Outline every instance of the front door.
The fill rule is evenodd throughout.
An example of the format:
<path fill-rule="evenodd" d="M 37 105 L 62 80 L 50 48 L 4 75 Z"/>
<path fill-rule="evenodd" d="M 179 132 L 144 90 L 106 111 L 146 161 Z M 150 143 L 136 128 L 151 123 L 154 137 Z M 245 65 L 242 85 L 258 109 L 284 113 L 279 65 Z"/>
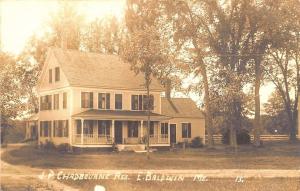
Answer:
<path fill-rule="evenodd" d="M 114 134 L 115 138 L 115 143 L 118 144 L 122 144 L 122 122 L 120 121 L 115 121 L 115 136 Z"/>
<path fill-rule="evenodd" d="M 176 124 L 170 124 L 170 140 L 171 144 L 174 143 L 176 143 Z"/>

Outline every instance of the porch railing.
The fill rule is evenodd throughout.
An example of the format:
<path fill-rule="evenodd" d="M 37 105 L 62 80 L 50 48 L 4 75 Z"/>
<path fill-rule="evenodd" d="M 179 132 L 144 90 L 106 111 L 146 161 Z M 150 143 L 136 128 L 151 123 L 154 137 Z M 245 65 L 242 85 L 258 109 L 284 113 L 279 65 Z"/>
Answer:
<path fill-rule="evenodd" d="M 107 135 L 90 134 L 83 134 L 83 140 L 81 134 L 76 134 L 74 138 L 75 145 L 76 144 L 112 144 L 113 142 L 113 140 L 111 136 Z"/>
<path fill-rule="evenodd" d="M 162 134 L 160 135 L 150 135 L 150 144 L 165 144 L 169 143 L 169 138 L 167 134 Z M 145 142 L 145 138 L 139 137 L 126 137 L 128 138 L 124 138 L 124 144 L 144 144 Z"/>
<path fill-rule="evenodd" d="M 168 134 L 161 134 L 159 135 L 150 135 L 150 144 L 165 144 L 169 143 L 169 139 Z"/>

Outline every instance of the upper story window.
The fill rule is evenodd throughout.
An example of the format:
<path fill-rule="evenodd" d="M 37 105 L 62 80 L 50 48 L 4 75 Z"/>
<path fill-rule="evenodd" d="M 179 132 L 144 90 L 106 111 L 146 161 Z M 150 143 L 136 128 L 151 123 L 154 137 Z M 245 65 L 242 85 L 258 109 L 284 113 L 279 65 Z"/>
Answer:
<path fill-rule="evenodd" d="M 49 83 L 52 83 L 52 69 L 49 69 Z"/>
<path fill-rule="evenodd" d="M 147 110 L 148 106 L 147 97 L 147 95 L 132 95 L 131 98 L 131 106 L 132 110 Z M 148 96 L 150 97 L 150 101 L 149 106 L 150 106 L 150 110 L 153 110 L 154 108 L 154 96 L 152 95 Z"/>
<path fill-rule="evenodd" d="M 82 92 L 81 95 L 81 107 L 84 108 L 93 108 L 93 92 Z"/>
<path fill-rule="evenodd" d="M 182 138 L 191 138 L 191 123 L 182 123 Z"/>
<path fill-rule="evenodd" d="M 98 108 L 101 109 L 110 109 L 110 94 L 108 93 L 99 93 L 98 96 Z"/>
<path fill-rule="evenodd" d="M 67 107 L 67 94 L 65 91 L 63 94 L 63 109 L 66 109 Z"/>
<path fill-rule="evenodd" d="M 60 68 L 59 67 L 55 67 L 55 79 L 56 83 L 58 81 L 60 81 Z"/>
<path fill-rule="evenodd" d="M 115 94 L 115 109 L 120 109 L 121 111 L 122 107 L 122 94 Z"/>
<path fill-rule="evenodd" d="M 47 95 L 45 96 L 41 96 L 40 99 L 40 108 L 41 112 L 43 110 L 51 110 L 52 108 L 52 95 Z"/>
<path fill-rule="evenodd" d="M 54 102 L 53 106 L 54 104 L 53 108 L 54 110 L 58 110 L 59 108 L 59 94 L 54 94 Z"/>

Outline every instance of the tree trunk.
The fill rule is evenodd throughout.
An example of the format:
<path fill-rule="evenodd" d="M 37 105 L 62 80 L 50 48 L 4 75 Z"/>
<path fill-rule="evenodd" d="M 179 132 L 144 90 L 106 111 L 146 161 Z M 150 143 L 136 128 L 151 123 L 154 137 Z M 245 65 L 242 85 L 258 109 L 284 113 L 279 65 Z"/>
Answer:
<path fill-rule="evenodd" d="M 236 130 L 231 124 L 230 129 L 230 146 L 234 148 L 238 147 L 237 146 L 237 139 Z"/>
<path fill-rule="evenodd" d="M 259 147 L 261 143 L 260 138 L 261 131 L 260 114 L 260 92 L 261 74 L 260 61 L 256 60 L 255 63 L 255 111 L 254 128 L 254 143 L 253 141 L 254 146 Z"/>
<path fill-rule="evenodd" d="M 203 79 L 204 89 L 204 96 L 206 120 L 206 124 L 205 126 L 207 131 L 208 143 L 208 147 L 213 147 L 214 145 L 213 135 L 212 128 L 213 124 L 211 112 L 210 105 L 210 98 L 209 89 L 208 80 L 206 72 L 206 69 L 204 64 L 202 61 L 201 66 L 201 74 Z"/>

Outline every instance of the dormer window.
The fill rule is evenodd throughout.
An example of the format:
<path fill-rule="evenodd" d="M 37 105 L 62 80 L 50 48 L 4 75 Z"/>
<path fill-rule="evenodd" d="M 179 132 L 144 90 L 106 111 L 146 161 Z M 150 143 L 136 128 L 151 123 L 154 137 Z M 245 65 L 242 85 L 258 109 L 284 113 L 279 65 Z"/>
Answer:
<path fill-rule="evenodd" d="M 52 69 L 49 69 L 49 83 L 52 83 Z"/>
<path fill-rule="evenodd" d="M 56 83 L 58 81 L 60 81 L 60 69 L 61 68 L 57 67 L 55 69 L 55 79 Z"/>

